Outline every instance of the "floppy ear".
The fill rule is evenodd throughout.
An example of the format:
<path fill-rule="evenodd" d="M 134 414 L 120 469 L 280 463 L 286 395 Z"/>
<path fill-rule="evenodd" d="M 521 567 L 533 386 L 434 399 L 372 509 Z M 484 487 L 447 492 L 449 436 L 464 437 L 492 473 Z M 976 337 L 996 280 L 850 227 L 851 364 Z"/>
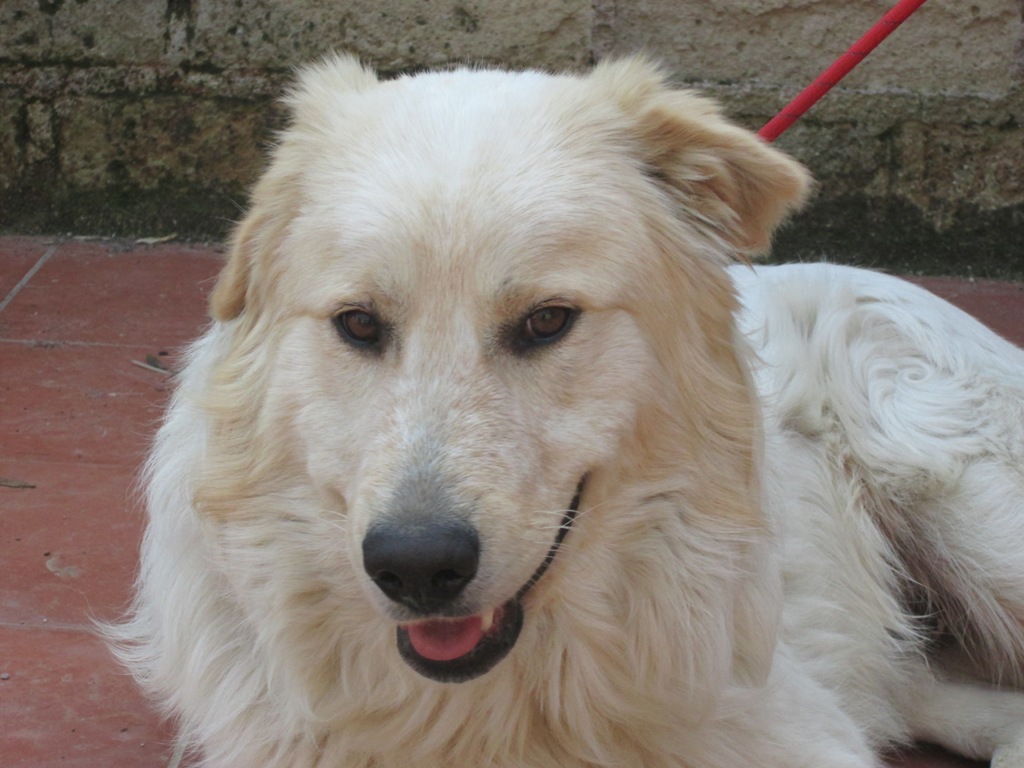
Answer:
<path fill-rule="evenodd" d="M 751 255 L 767 251 L 776 225 L 805 201 L 811 186 L 811 177 L 803 166 L 749 131 L 729 122 L 715 103 L 690 91 L 670 89 L 663 73 L 644 59 L 633 58 L 599 65 L 593 78 L 611 91 L 619 106 L 633 119 L 644 160 L 652 176 L 668 189 L 687 215 L 710 227 L 727 243 L 742 254 Z"/>
<path fill-rule="evenodd" d="M 272 153 L 270 166 L 254 188 L 249 211 L 234 230 L 226 263 L 211 294 L 209 304 L 212 317 L 220 322 L 234 319 L 259 298 L 254 295 L 255 286 L 262 283 L 260 271 L 266 272 L 298 206 L 294 199 L 299 195 L 298 178 L 305 162 L 301 147 L 305 133 L 326 131 L 340 94 L 370 87 L 378 82 L 375 74 L 363 66 L 352 56 L 331 54 L 320 62 L 300 71 L 295 85 L 284 99 L 290 110 L 290 127 L 285 130 Z"/>
<path fill-rule="evenodd" d="M 209 312 L 215 320 L 223 322 L 236 318 L 253 299 L 248 294 L 255 255 L 260 249 L 256 243 L 257 233 L 264 229 L 263 216 L 257 211 L 255 203 L 246 216 L 236 227 L 232 237 L 227 261 L 220 272 L 209 299 Z"/>

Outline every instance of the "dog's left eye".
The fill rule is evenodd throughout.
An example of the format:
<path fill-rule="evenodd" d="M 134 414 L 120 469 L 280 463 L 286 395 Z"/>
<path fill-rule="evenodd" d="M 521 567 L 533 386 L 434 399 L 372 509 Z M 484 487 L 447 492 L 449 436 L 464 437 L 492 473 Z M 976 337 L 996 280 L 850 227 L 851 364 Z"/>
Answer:
<path fill-rule="evenodd" d="M 579 311 L 570 307 L 554 305 L 539 308 L 527 315 L 520 325 L 518 337 L 521 344 L 530 347 L 553 343 L 563 337 L 571 327 Z"/>

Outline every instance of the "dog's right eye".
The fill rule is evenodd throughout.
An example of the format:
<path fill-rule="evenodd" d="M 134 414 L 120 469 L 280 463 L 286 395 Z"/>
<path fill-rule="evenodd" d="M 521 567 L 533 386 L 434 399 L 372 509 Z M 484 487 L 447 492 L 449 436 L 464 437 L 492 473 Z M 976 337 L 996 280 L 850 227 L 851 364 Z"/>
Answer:
<path fill-rule="evenodd" d="M 334 315 L 333 322 L 339 334 L 344 340 L 357 347 L 376 347 L 381 341 L 384 331 L 383 326 L 379 319 L 369 312 L 361 309 L 353 309 Z"/>
<path fill-rule="evenodd" d="M 513 331 L 511 341 L 513 348 L 524 353 L 559 341 L 568 333 L 580 313 L 576 308 L 559 304 L 550 304 L 539 307 L 524 317 Z"/>

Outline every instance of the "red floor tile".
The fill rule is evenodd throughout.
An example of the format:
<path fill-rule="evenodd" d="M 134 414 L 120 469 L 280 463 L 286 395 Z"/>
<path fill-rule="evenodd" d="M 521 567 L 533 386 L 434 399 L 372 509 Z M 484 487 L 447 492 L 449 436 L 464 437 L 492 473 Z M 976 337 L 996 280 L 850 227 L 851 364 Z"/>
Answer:
<path fill-rule="evenodd" d="M 168 377 L 133 365 L 133 360 L 143 361 L 157 347 L 118 347 L 0 342 L 0 409 L 4 415 L 0 423 L 0 457 L 69 462 L 83 461 L 100 464 L 121 463 L 134 466 L 144 454 L 166 398 Z"/>
<path fill-rule="evenodd" d="M 0 477 L 15 479 L 35 487 L 27 488 L 0 487 L 0 551 L 4 552 L 0 585 L 0 625 L 60 625 L 89 626 L 93 619 L 111 620 L 122 614 L 130 597 L 130 588 L 135 575 L 143 515 L 133 496 L 134 468 L 124 466 L 0 460 Z"/>
<path fill-rule="evenodd" d="M 0 749 L 4 768 L 164 768 L 169 761 L 171 736 L 139 693 L 133 681 L 120 670 L 104 645 L 95 636 L 79 630 L 14 628 L 0 625 Z"/>
<path fill-rule="evenodd" d="M 221 264 L 221 257 L 211 249 L 192 246 L 143 246 L 121 251 L 102 243 L 67 242 L 61 245 L 28 284 L 24 286 L 0 315 L 0 339 L 68 341 L 151 346 L 164 348 L 181 344 L 197 335 L 206 322 L 206 295 Z"/>
<path fill-rule="evenodd" d="M 939 277 L 914 278 L 914 282 L 944 298 L 978 319 L 1005 338 L 1020 346 L 1024 346 L 1024 283 L 1016 283 L 985 280 L 972 281 Z"/>

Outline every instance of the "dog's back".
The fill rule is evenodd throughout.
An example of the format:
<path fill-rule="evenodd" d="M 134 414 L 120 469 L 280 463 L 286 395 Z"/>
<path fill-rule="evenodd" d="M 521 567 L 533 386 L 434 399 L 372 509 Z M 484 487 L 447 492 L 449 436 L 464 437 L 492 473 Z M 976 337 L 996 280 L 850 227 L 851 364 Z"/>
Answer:
<path fill-rule="evenodd" d="M 1024 650 L 1024 482 L 1024 352 L 951 305 L 920 288 L 892 277 L 833 264 L 731 269 L 745 306 L 740 322 L 756 353 L 755 378 L 765 406 L 769 494 L 782 519 L 787 579 L 786 639 L 805 656 L 819 679 L 843 698 L 846 708 L 884 740 L 906 732 L 963 750 L 974 736 L 956 732 L 951 712 L 969 703 L 937 692 L 932 676 L 921 671 L 924 656 L 944 680 L 977 679 L 1012 687 L 1021 687 Z M 944 720 L 940 728 L 921 716 L 924 701 L 934 704 L 930 717 Z M 1020 710 L 1011 706 L 1005 727 L 1014 732 Z"/>

